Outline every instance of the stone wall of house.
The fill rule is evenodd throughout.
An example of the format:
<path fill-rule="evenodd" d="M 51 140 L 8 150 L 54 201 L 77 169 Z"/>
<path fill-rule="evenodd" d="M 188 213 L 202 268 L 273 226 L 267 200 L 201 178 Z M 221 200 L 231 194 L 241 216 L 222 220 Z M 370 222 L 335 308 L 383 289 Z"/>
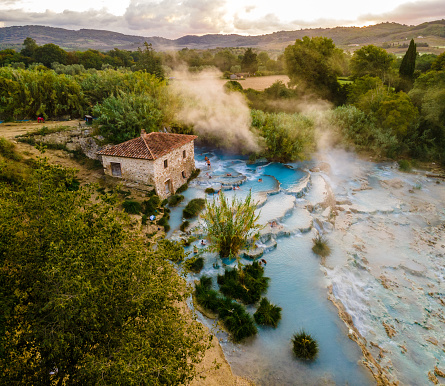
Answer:
<path fill-rule="evenodd" d="M 174 193 L 178 188 L 186 182 L 191 173 L 195 169 L 194 154 L 194 141 L 192 141 L 153 161 L 147 160 L 102 155 L 102 161 L 105 174 L 112 176 L 112 172 L 111 163 L 119 163 L 121 166 L 121 178 L 127 180 L 138 182 L 154 186 L 159 197 L 163 199 Z M 164 161 L 167 161 L 167 167 L 164 167 Z M 167 182 L 169 187 L 167 192 L 166 186 Z"/>
<path fill-rule="evenodd" d="M 157 193 L 161 198 L 165 198 L 172 194 L 182 185 L 187 182 L 187 179 L 195 168 L 194 153 L 194 140 L 184 145 L 161 157 L 154 161 L 154 180 Z M 169 186 L 170 193 L 167 191 L 166 186 L 167 181 L 170 181 Z M 167 160 L 167 167 L 164 167 L 164 161 Z M 183 156 L 185 150 L 185 159 Z"/>
<path fill-rule="evenodd" d="M 116 178 L 121 178 L 125 180 L 140 182 L 149 185 L 154 185 L 153 175 L 154 173 L 154 161 L 148 160 L 129 158 L 102 155 L 102 162 L 104 169 L 104 173 L 113 177 L 111 163 L 117 163 L 121 165 L 121 176 Z"/>

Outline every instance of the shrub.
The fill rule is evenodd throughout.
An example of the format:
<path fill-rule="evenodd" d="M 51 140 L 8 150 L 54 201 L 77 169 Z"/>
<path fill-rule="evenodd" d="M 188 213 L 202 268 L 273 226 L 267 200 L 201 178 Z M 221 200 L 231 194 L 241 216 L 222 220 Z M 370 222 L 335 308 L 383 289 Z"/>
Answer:
<path fill-rule="evenodd" d="M 14 143 L 13 143 L 9 141 L 4 138 L 0 137 L 0 155 L 1 155 L 6 158 L 9 159 L 16 161 L 20 161 L 22 157 L 16 152 Z"/>
<path fill-rule="evenodd" d="M 294 334 L 292 339 L 293 347 L 293 351 L 296 357 L 300 359 L 313 360 L 317 356 L 318 352 L 318 345 L 316 341 L 308 334 L 303 330 L 298 333 Z"/>
<path fill-rule="evenodd" d="M 176 194 L 179 194 L 187 190 L 188 186 L 188 184 L 186 183 L 182 185 L 177 189 Z"/>
<path fill-rule="evenodd" d="M 145 214 L 144 213 L 141 219 L 141 223 L 142 225 L 146 225 L 147 223 L 148 216 Z"/>
<path fill-rule="evenodd" d="M 215 192 L 214 188 L 210 187 L 208 188 L 206 188 L 205 191 L 206 194 L 214 194 Z"/>
<path fill-rule="evenodd" d="M 327 257 L 330 253 L 331 251 L 329 246 L 327 245 L 327 241 L 322 235 L 318 234 L 315 238 L 312 239 L 313 243 L 312 251 L 316 254 L 323 257 Z"/>
<path fill-rule="evenodd" d="M 399 161 L 398 160 L 399 170 L 406 172 L 407 172 L 411 171 L 412 167 L 412 166 L 409 160 L 408 160 L 403 159 Z"/>
<path fill-rule="evenodd" d="M 124 201 L 122 204 L 124 211 L 130 214 L 137 214 L 141 212 L 142 210 L 142 206 L 139 202 L 132 200 L 126 200 L 128 201 Z"/>
<path fill-rule="evenodd" d="M 199 176 L 201 170 L 199 168 L 195 168 L 197 169 L 194 169 L 191 173 L 190 177 L 187 179 L 187 183 L 188 183 Z"/>
<path fill-rule="evenodd" d="M 183 233 L 190 224 L 189 221 L 185 220 L 187 221 L 185 221 L 181 224 L 180 229 Z"/>
<path fill-rule="evenodd" d="M 257 310 L 254 315 L 255 322 L 258 324 L 271 326 L 276 327 L 281 318 L 281 312 L 282 308 L 272 304 L 266 298 L 262 298 L 260 304 L 259 308 Z"/>
<path fill-rule="evenodd" d="M 159 204 L 163 207 L 168 204 L 168 199 L 165 199 Z"/>
<path fill-rule="evenodd" d="M 191 258 L 187 260 L 184 262 L 184 266 L 187 270 L 195 273 L 199 273 L 202 269 L 204 266 L 204 261 L 203 257 L 191 257 Z"/>
<path fill-rule="evenodd" d="M 170 196 L 168 200 L 168 205 L 172 207 L 176 206 L 181 202 L 184 200 L 184 196 L 180 194 L 177 194 Z"/>
<path fill-rule="evenodd" d="M 160 218 L 157 223 L 157 224 L 161 226 L 165 226 L 168 225 L 168 218 L 164 216 L 165 217 Z"/>
<path fill-rule="evenodd" d="M 192 218 L 196 216 L 204 209 L 205 205 L 205 200 L 201 198 L 195 198 L 197 199 L 192 199 L 187 205 L 183 211 L 183 217 L 187 219 L 188 219 Z"/>
<path fill-rule="evenodd" d="M 224 295 L 234 299 L 239 299 L 246 304 L 252 304 L 256 302 L 260 299 L 261 295 L 268 287 L 269 278 L 264 276 L 264 268 L 259 265 L 258 262 L 253 262 L 251 265 L 247 265 L 243 267 L 241 276 L 238 269 L 225 270 L 224 275 L 218 275 L 217 281 L 220 286 L 220 290 Z"/>
<path fill-rule="evenodd" d="M 211 202 L 206 201 L 206 211 L 203 216 L 203 233 L 207 235 L 211 242 L 210 248 L 219 252 L 220 257 L 238 257 L 239 250 L 245 245 L 249 238 L 256 237 L 256 232 L 264 227 L 258 223 L 259 214 L 254 213 L 258 206 L 253 201 L 250 193 L 244 200 L 237 200 L 235 195 L 231 201 L 225 197 L 224 192 L 221 191 L 217 200 L 215 199 Z M 239 259 L 238 264 L 240 265 Z"/>
<path fill-rule="evenodd" d="M 164 230 L 166 233 L 169 232 L 169 231 L 171 228 L 169 224 L 167 224 L 163 226 L 164 228 Z"/>

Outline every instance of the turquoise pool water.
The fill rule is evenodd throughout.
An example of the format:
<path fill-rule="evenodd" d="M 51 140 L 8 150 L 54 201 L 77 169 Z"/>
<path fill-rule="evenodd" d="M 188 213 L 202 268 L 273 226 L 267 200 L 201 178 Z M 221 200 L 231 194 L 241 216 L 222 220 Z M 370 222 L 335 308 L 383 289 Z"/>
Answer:
<path fill-rule="evenodd" d="M 318 385 L 322 384 L 355 385 L 369 385 L 374 383 L 368 372 L 359 362 L 363 355 L 356 344 L 347 337 L 348 329 L 340 319 L 334 306 L 327 298 L 328 281 L 320 265 L 319 258 L 311 252 L 313 233 L 299 231 L 313 221 L 306 207 L 310 202 L 316 202 L 323 199 L 323 194 L 315 193 L 309 201 L 286 191 L 307 176 L 307 172 L 276 163 L 260 163 L 249 165 L 245 159 L 208 152 L 196 156 L 196 165 L 202 169 L 201 175 L 184 194 L 185 200 L 178 208 L 172 208 L 170 223 L 172 227 L 170 236 L 178 235 L 174 231 L 182 223 L 182 210 L 189 200 L 196 197 L 205 197 L 204 189 L 209 186 L 226 189 L 226 195 L 244 198 L 251 191 L 253 197 L 261 198 L 260 220 L 265 226 L 275 219 L 286 232 L 286 237 L 272 236 L 277 242 L 277 248 L 265 252 L 263 257 L 267 262 L 265 274 L 271 279 L 266 296 L 271 302 L 282 307 L 282 320 L 277 328 L 258 327 L 258 335 L 240 344 L 233 344 L 224 333 L 215 330 L 227 359 L 235 374 L 251 378 L 257 385 Z M 302 328 L 316 338 L 319 344 L 319 355 L 314 362 L 300 362 L 293 357 L 291 341 L 292 335 Z M 193 281 L 205 274 L 213 277 L 216 284 L 216 274 L 223 272 L 222 264 L 235 265 L 234 261 L 221 260 L 214 254 L 204 253 L 205 267 L 199 275 L 189 275 L 188 280 Z M 204 159 L 205 154 L 211 161 L 211 169 L 207 168 Z M 213 322 L 201 316 L 201 320 L 210 327 Z M 231 189 L 230 181 L 236 186 L 240 185 L 240 190 Z M 214 262 L 219 262 L 219 269 L 213 268 Z M 255 313 L 255 307 L 249 307 L 248 312 Z M 251 260 L 243 259 L 243 264 L 250 264 Z M 195 244 L 200 248 L 199 239 Z"/>

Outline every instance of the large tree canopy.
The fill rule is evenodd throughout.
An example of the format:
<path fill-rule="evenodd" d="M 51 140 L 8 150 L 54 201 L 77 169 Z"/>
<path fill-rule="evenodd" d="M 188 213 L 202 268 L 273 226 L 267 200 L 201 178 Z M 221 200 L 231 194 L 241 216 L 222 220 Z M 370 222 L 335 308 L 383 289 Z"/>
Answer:
<path fill-rule="evenodd" d="M 387 53 L 384 49 L 371 45 L 367 45 L 354 52 L 350 62 L 351 77 L 356 78 L 362 77 L 367 75 L 380 78 L 386 83 L 390 77 L 391 68 L 395 60 L 393 56 Z"/>
<path fill-rule="evenodd" d="M 341 72 L 338 64 L 338 58 L 343 56 L 343 52 L 334 45 L 332 39 L 321 37 L 310 38 L 306 36 L 301 40 L 297 39 L 294 45 L 286 46 L 285 53 L 285 58 L 288 74 L 291 80 L 291 84 L 295 85 L 299 89 L 303 91 L 307 90 L 327 99 L 335 99 L 339 89 L 339 85 L 337 81 L 337 77 Z"/>
<path fill-rule="evenodd" d="M 189 293 L 184 282 L 166 260 L 161 247 L 156 253 L 148 249 L 136 231 L 129 230 L 130 223 L 114 209 L 112 196 L 96 197 L 93 188 L 82 188 L 78 191 L 70 191 L 67 187 L 72 176 L 63 169 L 40 162 L 29 180 L 17 188 L 0 181 L 0 306 L 2 311 L 0 321 L 0 384 L 150 384 L 184 384 L 194 376 L 194 363 L 199 362 L 208 344 L 202 325 L 188 316 L 181 306 Z"/>

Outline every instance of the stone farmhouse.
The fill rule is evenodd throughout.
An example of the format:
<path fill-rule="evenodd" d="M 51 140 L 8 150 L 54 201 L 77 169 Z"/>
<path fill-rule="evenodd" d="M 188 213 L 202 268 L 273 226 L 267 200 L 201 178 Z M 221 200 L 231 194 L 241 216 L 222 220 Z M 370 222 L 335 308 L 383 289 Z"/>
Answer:
<path fill-rule="evenodd" d="M 100 150 L 96 153 L 101 156 L 105 174 L 125 180 L 153 185 L 159 197 L 163 199 L 173 194 L 179 187 L 185 183 L 195 167 L 194 154 L 194 140 L 198 137 L 193 135 L 176 134 L 159 132 L 146 133 L 142 131 L 141 136 L 117 145 Z"/>

